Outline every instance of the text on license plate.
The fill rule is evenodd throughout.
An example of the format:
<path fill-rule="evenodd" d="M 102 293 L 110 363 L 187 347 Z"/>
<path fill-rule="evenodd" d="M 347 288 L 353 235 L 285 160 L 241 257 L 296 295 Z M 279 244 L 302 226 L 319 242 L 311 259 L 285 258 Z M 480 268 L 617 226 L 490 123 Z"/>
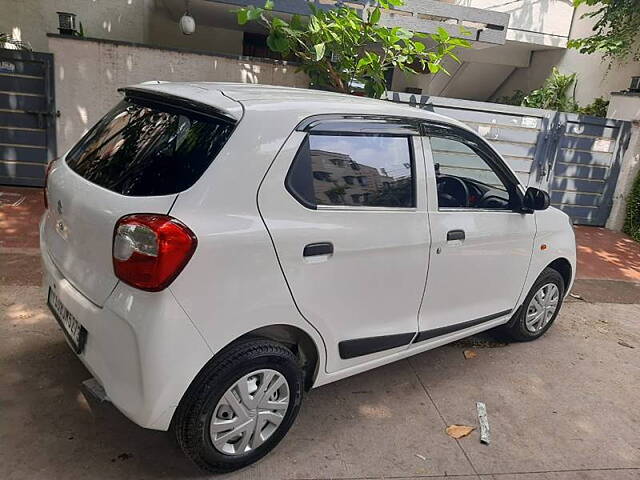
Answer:
<path fill-rule="evenodd" d="M 48 296 L 48 304 L 57 320 L 74 349 L 76 353 L 81 353 L 84 347 L 86 340 L 87 334 L 86 330 L 67 309 L 60 300 L 53 290 L 49 289 Z"/>

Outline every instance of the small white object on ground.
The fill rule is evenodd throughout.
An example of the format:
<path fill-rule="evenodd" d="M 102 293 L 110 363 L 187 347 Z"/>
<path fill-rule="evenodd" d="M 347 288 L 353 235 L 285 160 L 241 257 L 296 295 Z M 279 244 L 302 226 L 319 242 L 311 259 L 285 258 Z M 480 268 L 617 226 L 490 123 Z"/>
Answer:
<path fill-rule="evenodd" d="M 490 432 L 487 414 L 486 405 L 482 402 L 477 402 L 477 413 L 480 426 L 480 442 L 489 445 L 490 443 Z"/>

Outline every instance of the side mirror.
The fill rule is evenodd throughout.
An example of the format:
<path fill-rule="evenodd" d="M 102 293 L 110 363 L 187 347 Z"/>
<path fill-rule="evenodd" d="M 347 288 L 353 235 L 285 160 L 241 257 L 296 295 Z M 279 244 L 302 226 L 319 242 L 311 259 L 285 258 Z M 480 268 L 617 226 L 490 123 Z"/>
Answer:
<path fill-rule="evenodd" d="M 543 210 L 547 209 L 550 205 L 550 198 L 548 193 L 542 190 L 533 187 L 529 187 L 526 191 L 523 201 L 523 209 L 526 211 Z"/>

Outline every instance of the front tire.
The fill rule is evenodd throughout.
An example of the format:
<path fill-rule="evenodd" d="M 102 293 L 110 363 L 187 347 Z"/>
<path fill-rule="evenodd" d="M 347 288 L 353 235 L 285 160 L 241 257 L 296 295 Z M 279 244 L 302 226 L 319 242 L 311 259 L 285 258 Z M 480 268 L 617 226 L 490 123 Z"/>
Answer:
<path fill-rule="evenodd" d="M 502 331 L 514 341 L 530 341 L 539 338 L 551 327 L 559 312 L 564 298 L 565 288 L 563 277 L 555 269 L 545 268 L 531 288 L 523 303 L 509 323 L 503 327 Z"/>
<path fill-rule="evenodd" d="M 300 409 L 304 390 L 303 373 L 291 351 L 275 341 L 257 339 L 238 342 L 225 350 L 206 366 L 185 395 L 176 414 L 174 428 L 177 440 L 185 454 L 201 468 L 213 473 L 230 472 L 252 464 L 264 456 L 280 442 L 293 423 Z"/>

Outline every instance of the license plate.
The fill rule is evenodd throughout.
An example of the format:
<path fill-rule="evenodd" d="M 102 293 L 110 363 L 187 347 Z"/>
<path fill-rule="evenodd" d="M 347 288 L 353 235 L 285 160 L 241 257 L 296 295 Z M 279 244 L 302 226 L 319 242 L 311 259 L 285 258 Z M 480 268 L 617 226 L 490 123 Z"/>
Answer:
<path fill-rule="evenodd" d="M 62 329 L 65 335 L 71 344 L 75 352 L 78 354 L 82 352 L 87 338 L 87 331 L 75 318 L 62 303 L 53 290 L 49 289 L 48 294 L 48 305 Z"/>

